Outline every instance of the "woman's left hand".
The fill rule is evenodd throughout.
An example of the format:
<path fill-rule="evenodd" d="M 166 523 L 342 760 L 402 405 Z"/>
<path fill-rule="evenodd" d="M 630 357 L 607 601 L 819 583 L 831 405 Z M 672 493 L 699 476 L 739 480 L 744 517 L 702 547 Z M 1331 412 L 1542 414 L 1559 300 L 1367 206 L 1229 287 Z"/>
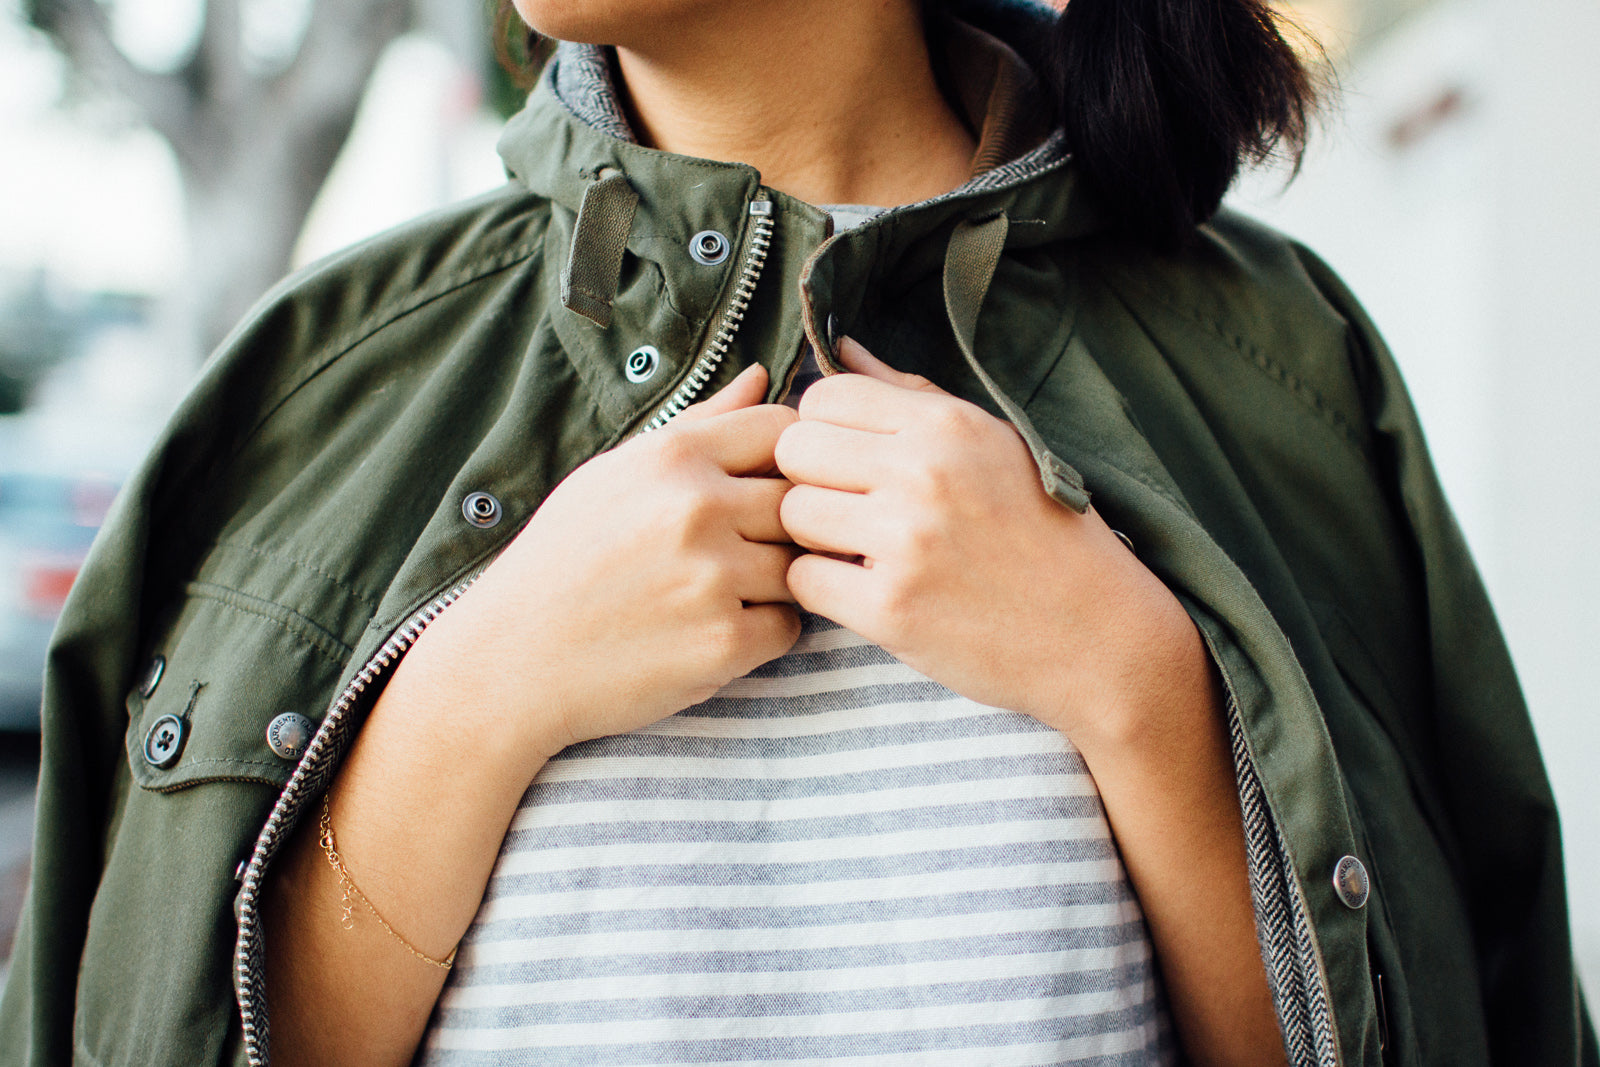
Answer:
<path fill-rule="evenodd" d="M 1178 601 L 1093 512 L 1079 516 L 1045 494 L 1032 456 L 1010 425 L 916 377 L 893 371 L 847 340 L 839 353 L 849 373 L 813 384 L 800 403 L 800 419 L 782 431 L 774 456 L 791 483 L 779 513 L 793 541 L 812 550 L 789 565 L 788 587 L 799 603 L 879 644 L 922 673 L 977 702 L 1030 714 L 1066 734 L 1086 760 L 1146 920 L 1186 1055 L 1197 1064 L 1284 1064 L 1284 1052 L 1255 932 L 1242 827 L 1219 679 L 1199 632 Z"/>
<path fill-rule="evenodd" d="M 794 542 L 812 551 L 794 560 L 788 586 L 800 604 L 879 644 L 920 672 L 977 702 L 1027 713 L 1068 734 L 1082 750 L 1102 740 L 1116 746 L 1176 709 L 1210 705 L 1209 663 L 1190 618 L 1166 587 L 1134 557 L 1094 511 L 1079 516 L 1046 495 L 1027 446 L 1009 424 L 915 376 L 895 371 L 848 338 L 840 346 L 840 360 L 851 373 L 821 379 L 804 394 L 796 421 L 779 438 L 775 462 L 794 486 L 784 498 L 780 518 Z"/>

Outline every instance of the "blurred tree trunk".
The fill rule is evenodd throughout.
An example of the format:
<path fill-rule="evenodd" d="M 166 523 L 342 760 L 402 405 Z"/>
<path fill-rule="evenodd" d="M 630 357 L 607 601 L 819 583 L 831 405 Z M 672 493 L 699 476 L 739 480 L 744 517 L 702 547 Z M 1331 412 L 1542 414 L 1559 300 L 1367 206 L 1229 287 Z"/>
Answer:
<path fill-rule="evenodd" d="M 312 0 L 304 38 L 290 56 L 264 58 L 248 54 L 241 33 L 241 0 L 205 0 L 203 26 L 191 56 L 173 71 L 159 72 L 142 68 L 116 47 L 110 27 L 110 5 L 99 0 L 30 0 L 28 15 L 33 24 L 51 36 L 80 74 L 132 103 L 147 123 L 171 144 L 184 185 L 190 258 L 182 299 L 198 354 L 208 354 L 262 293 L 288 270 L 295 241 L 313 201 L 351 129 L 365 86 L 384 48 L 411 24 L 413 0 Z"/>

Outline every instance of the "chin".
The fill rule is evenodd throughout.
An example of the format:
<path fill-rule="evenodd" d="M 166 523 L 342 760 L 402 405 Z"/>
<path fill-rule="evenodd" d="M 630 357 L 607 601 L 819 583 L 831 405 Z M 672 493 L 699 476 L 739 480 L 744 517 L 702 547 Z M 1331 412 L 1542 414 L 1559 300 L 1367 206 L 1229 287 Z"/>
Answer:
<path fill-rule="evenodd" d="M 584 43 L 628 46 L 634 42 L 647 40 L 665 28 L 670 22 L 729 5 L 726 0 L 663 0 L 513 0 L 517 11 L 529 26 L 547 38 Z"/>

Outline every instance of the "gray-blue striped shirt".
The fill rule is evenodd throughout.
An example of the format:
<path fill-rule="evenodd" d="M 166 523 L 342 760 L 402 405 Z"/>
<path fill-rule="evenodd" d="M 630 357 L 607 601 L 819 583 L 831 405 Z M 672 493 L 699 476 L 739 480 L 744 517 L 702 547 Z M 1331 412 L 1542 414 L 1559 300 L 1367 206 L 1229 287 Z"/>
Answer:
<path fill-rule="evenodd" d="M 433 1019 L 421 1062 L 432 1065 L 509 1064 L 825 1063 L 835 1065 L 1167 1064 L 1175 1060 L 1146 931 L 1084 763 L 1065 737 L 1026 716 L 975 704 L 922 676 L 848 630 L 811 614 L 793 651 L 724 688 L 712 699 L 635 733 L 576 745 L 549 762 L 528 791 Z"/>

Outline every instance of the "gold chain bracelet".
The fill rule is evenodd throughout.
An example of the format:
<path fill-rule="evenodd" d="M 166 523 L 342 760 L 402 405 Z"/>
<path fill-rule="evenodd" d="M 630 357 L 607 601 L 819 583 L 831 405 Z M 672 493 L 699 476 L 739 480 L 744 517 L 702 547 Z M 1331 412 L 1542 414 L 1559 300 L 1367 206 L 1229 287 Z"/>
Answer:
<path fill-rule="evenodd" d="M 449 970 L 455 961 L 458 949 L 454 949 L 442 960 L 430 956 L 418 949 L 387 922 L 372 903 L 356 885 L 337 850 L 331 819 L 331 804 L 328 796 L 324 795 L 319 827 L 319 841 L 329 863 L 337 875 L 343 892 L 341 926 L 348 931 L 354 927 L 354 901 L 359 900 L 385 930 L 415 957 L 438 968 Z"/>

